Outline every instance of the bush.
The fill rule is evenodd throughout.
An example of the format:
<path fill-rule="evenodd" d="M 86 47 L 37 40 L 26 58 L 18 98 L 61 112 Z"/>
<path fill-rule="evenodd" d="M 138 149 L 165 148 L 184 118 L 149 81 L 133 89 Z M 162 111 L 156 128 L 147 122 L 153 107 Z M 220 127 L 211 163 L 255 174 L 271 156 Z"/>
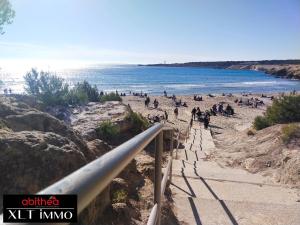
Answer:
<path fill-rule="evenodd" d="M 284 96 L 279 99 L 275 99 L 272 105 L 273 106 L 268 107 L 265 116 L 260 116 L 256 117 L 254 123 L 254 127 L 258 130 L 259 130 L 272 125 L 284 123 L 299 122 L 300 122 L 300 95 L 290 95 L 288 96 Z"/>
<path fill-rule="evenodd" d="M 105 141 L 110 141 L 115 139 L 119 137 L 120 131 L 117 125 L 116 125 L 109 121 L 104 121 L 106 122 L 102 122 L 96 129 L 96 131 L 99 137 L 100 138 Z"/>
<path fill-rule="evenodd" d="M 267 118 L 263 116 L 257 116 L 254 121 L 254 125 L 253 123 L 255 129 L 258 130 L 260 130 L 270 126 L 270 124 Z"/>
<path fill-rule="evenodd" d="M 90 101 L 96 102 L 100 102 L 100 95 L 96 86 L 92 87 L 87 81 L 81 83 L 77 83 L 74 88 L 70 89 L 63 79 L 55 75 L 45 72 L 37 72 L 34 68 L 30 72 L 25 75 L 24 79 L 26 84 L 25 89 L 28 94 L 34 96 L 39 100 L 46 106 L 62 105 L 66 105 L 70 104 L 72 105 L 85 104 Z"/>
<path fill-rule="evenodd" d="M 122 189 L 118 190 L 115 190 L 112 194 L 112 203 L 126 203 L 127 198 L 128 194 L 126 190 Z"/>
<path fill-rule="evenodd" d="M 88 99 L 88 101 L 93 102 L 99 102 L 100 100 L 100 96 L 98 90 L 96 86 L 92 87 L 87 81 L 85 81 L 81 83 L 77 83 L 75 87 L 74 86 L 75 92 L 80 93 L 85 93 Z"/>
<path fill-rule="evenodd" d="M 32 71 L 26 74 L 24 78 L 25 78 L 25 85 L 26 85 L 25 89 L 27 93 L 36 97 L 41 101 L 42 101 L 44 105 L 50 106 L 57 105 L 62 105 L 66 104 L 66 97 L 69 91 L 68 85 L 64 83 L 63 79 L 55 75 L 46 72 L 42 72 L 38 73 L 35 69 L 32 69 Z"/>
<path fill-rule="evenodd" d="M 66 97 L 66 103 L 70 104 L 71 105 L 76 105 L 85 104 L 89 101 L 88 96 L 85 92 L 79 89 L 74 88 L 70 90 L 69 91 Z"/>
<path fill-rule="evenodd" d="M 293 139 L 300 139 L 300 127 L 298 125 L 294 124 L 291 124 L 287 125 L 283 127 L 282 128 L 282 140 L 285 144 L 289 144 Z"/>
<path fill-rule="evenodd" d="M 127 115 L 125 119 L 129 121 L 132 125 L 132 132 L 136 134 L 141 132 L 142 131 L 146 130 L 149 126 L 149 122 L 140 114 L 136 113 L 132 111 L 130 111 Z"/>
<path fill-rule="evenodd" d="M 101 95 L 100 98 L 100 102 L 113 101 L 122 101 L 122 98 L 117 94 L 113 92 L 110 92 L 112 93 Z"/>

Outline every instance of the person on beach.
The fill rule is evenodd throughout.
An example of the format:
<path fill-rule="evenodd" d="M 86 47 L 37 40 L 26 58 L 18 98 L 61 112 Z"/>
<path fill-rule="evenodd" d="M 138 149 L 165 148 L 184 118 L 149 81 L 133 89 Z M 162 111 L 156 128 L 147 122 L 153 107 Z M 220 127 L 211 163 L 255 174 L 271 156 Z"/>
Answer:
<path fill-rule="evenodd" d="M 164 89 L 164 96 L 167 97 L 167 93 Z"/>
<path fill-rule="evenodd" d="M 225 110 L 225 113 L 228 115 L 233 115 L 234 113 L 234 109 L 228 104 Z"/>
<path fill-rule="evenodd" d="M 149 106 L 150 101 L 150 97 L 147 97 L 145 101 L 145 107 L 148 108 Z"/>
<path fill-rule="evenodd" d="M 164 111 L 165 116 L 165 120 L 168 121 L 168 115 L 167 111 Z"/>
<path fill-rule="evenodd" d="M 178 116 L 178 110 L 177 106 L 174 110 L 175 117 L 177 120 Z"/>
<path fill-rule="evenodd" d="M 155 109 L 158 108 L 159 103 L 156 98 L 154 101 L 154 107 Z"/>
<path fill-rule="evenodd" d="M 210 118 L 209 113 L 205 113 L 204 120 L 204 128 L 207 129 L 208 129 L 209 124 L 210 120 Z"/>
<path fill-rule="evenodd" d="M 197 107 L 196 112 L 197 117 L 199 121 L 200 121 L 202 113 L 199 107 Z"/>
<path fill-rule="evenodd" d="M 218 112 L 221 114 L 223 114 L 223 104 L 221 102 L 218 107 Z"/>
<path fill-rule="evenodd" d="M 192 120 L 193 118 L 195 121 L 196 115 L 196 111 L 197 111 L 195 107 L 194 107 L 191 112 L 192 116 Z"/>

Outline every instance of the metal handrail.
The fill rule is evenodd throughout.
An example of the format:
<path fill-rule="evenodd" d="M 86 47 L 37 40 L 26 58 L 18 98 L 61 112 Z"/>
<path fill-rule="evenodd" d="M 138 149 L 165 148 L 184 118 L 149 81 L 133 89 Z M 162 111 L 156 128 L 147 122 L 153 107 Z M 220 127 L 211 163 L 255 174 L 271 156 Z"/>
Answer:
<path fill-rule="evenodd" d="M 71 174 L 43 190 L 37 194 L 76 194 L 78 198 L 77 208 L 78 214 L 83 211 L 83 209 L 87 207 L 90 202 L 95 199 L 124 168 L 132 161 L 134 157 L 146 147 L 158 134 L 162 134 L 163 124 L 155 124 L 155 125 L 124 143 L 116 148 L 110 151 L 99 158 L 82 167 Z"/>
<path fill-rule="evenodd" d="M 155 174 L 155 191 L 160 189 L 159 202 L 154 205 L 152 209 L 148 220 L 147 225 L 160 225 L 160 217 L 161 205 L 161 201 L 160 197 L 164 195 L 165 189 L 167 184 L 168 178 L 169 176 L 169 180 L 171 183 L 172 175 L 172 171 L 173 153 L 174 149 L 173 144 L 173 139 L 174 131 L 175 130 L 171 129 L 172 133 L 171 134 L 170 157 L 163 177 L 161 183 L 157 184 L 157 174 Z M 177 142 L 176 151 L 176 160 L 177 158 L 177 154 L 179 145 L 180 135 L 181 132 L 179 131 L 176 138 Z M 188 125 L 184 135 L 185 141 L 187 141 L 191 127 Z M 156 171 L 159 166 L 157 160 L 155 160 L 155 169 Z"/>
<path fill-rule="evenodd" d="M 76 194 L 78 200 L 77 210 L 78 216 L 111 182 L 133 159 L 141 151 L 155 138 L 155 168 L 154 201 L 154 206 L 151 211 L 147 225 L 160 225 L 161 203 L 161 198 L 164 194 L 168 179 L 171 181 L 172 176 L 173 146 L 173 136 L 174 130 L 171 128 L 171 136 L 170 157 L 162 180 L 162 176 L 161 165 L 163 149 L 163 124 L 157 123 L 148 129 L 107 153 L 79 169 L 50 186 L 37 193 L 40 194 Z M 178 132 L 177 138 L 177 152 L 179 147 L 180 132 Z M 185 134 L 185 139 L 187 139 L 190 127 L 188 127 Z M 0 222 L 2 222 L 3 215 L 0 215 Z M 46 223 L 55 225 L 57 223 Z M 22 223 L 26 225 L 30 223 Z M 14 223 L 8 223 L 11 225 Z"/>

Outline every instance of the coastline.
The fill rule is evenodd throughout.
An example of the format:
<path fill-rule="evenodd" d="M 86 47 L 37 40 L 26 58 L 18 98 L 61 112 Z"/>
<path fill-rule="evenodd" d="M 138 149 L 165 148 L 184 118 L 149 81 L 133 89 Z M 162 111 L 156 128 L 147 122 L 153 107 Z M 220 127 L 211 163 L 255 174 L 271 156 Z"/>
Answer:
<path fill-rule="evenodd" d="M 155 64 L 137 65 L 140 66 L 151 66 L 172 67 L 190 67 L 209 68 L 222 69 L 245 70 L 250 70 L 261 71 L 276 77 L 291 79 L 300 80 L 300 60 L 263 60 L 261 61 L 226 61 L 204 62 L 191 62 L 183 63 L 161 64 Z"/>

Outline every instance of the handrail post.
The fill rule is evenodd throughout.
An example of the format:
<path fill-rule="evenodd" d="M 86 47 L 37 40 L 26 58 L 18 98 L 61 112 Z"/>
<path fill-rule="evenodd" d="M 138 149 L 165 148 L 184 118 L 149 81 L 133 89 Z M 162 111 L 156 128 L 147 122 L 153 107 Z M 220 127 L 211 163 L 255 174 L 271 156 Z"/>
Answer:
<path fill-rule="evenodd" d="M 172 128 L 171 132 L 171 136 L 170 141 L 171 139 L 170 148 L 170 158 L 171 162 L 170 169 L 169 180 L 171 184 L 172 181 L 172 170 L 173 156 L 173 152 L 174 148 L 173 144 L 174 140 L 173 137 L 174 139 L 174 131 Z"/>
<path fill-rule="evenodd" d="M 157 136 L 155 140 L 155 175 L 154 194 L 154 204 L 157 204 L 157 225 L 160 225 L 161 215 L 161 188 L 162 170 L 161 172 L 162 163 L 163 143 L 163 132 L 161 131 Z"/>

